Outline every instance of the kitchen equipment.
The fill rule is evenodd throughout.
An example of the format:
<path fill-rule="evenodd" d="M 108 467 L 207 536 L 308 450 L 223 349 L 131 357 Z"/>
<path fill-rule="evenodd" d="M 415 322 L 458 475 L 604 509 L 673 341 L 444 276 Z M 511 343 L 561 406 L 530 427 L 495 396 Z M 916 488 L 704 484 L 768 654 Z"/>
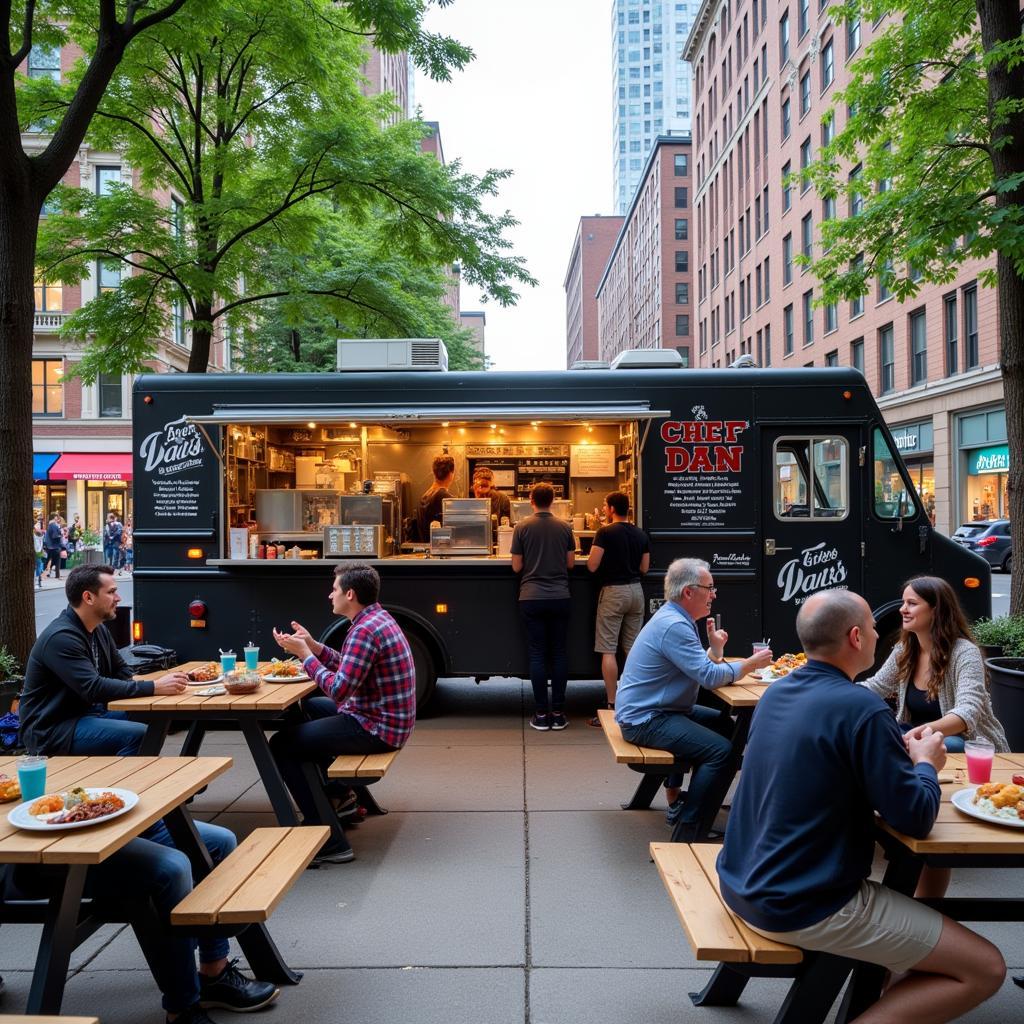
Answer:
<path fill-rule="evenodd" d="M 322 462 L 322 455 L 315 456 L 300 456 L 295 458 L 295 489 L 314 489 L 316 485 L 316 478 L 317 466 Z"/>
<path fill-rule="evenodd" d="M 533 514 L 532 503 L 528 500 L 514 500 L 510 502 L 511 514 L 511 522 L 514 525 Z"/>
<path fill-rule="evenodd" d="M 489 498 L 450 498 L 443 501 L 443 527 L 431 527 L 431 553 L 439 555 L 491 555 L 491 507 Z"/>
<path fill-rule="evenodd" d="M 323 527 L 339 521 L 338 491 L 310 489 L 281 490 L 256 490 L 256 517 L 261 538 L 288 536 L 305 532 L 319 533 Z"/>
<path fill-rule="evenodd" d="M 570 500 L 557 498 L 552 502 L 551 509 L 553 516 L 567 522 L 571 522 L 572 518 L 572 503 Z"/>
<path fill-rule="evenodd" d="M 333 525 L 323 528 L 323 558 L 381 558 L 387 556 L 385 533 L 385 528 L 379 524 Z"/>
<path fill-rule="evenodd" d="M 514 530 L 510 525 L 502 525 L 498 527 L 497 542 L 497 553 L 499 557 L 509 557 L 511 554 L 511 547 Z"/>

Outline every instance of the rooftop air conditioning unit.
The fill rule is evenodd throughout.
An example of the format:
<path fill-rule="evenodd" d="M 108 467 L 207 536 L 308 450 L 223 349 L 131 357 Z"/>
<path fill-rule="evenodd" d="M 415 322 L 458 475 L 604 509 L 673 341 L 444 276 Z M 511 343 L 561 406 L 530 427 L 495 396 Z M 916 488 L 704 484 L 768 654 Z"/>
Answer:
<path fill-rule="evenodd" d="M 446 371 L 448 367 L 448 353 L 442 340 L 437 338 L 415 339 L 342 339 L 337 341 L 337 367 L 339 371 Z"/>
<path fill-rule="evenodd" d="M 684 364 L 680 353 L 674 349 L 635 349 L 624 351 L 614 358 L 610 369 L 642 369 L 665 368 L 683 368 Z"/>
<path fill-rule="evenodd" d="M 581 370 L 608 369 L 610 365 L 607 361 L 599 360 L 585 360 L 581 359 L 574 362 L 569 369 L 574 371 Z"/>

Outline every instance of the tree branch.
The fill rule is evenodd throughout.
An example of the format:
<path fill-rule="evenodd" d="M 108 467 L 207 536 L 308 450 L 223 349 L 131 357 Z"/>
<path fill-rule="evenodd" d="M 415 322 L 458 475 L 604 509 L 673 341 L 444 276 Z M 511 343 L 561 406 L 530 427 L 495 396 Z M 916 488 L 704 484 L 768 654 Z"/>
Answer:
<path fill-rule="evenodd" d="M 32 35 L 35 0 L 27 0 L 23 24 L 22 39 L 22 44 L 18 51 L 11 55 L 11 67 L 16 68 L 28 57 L 32 46 Z"/>

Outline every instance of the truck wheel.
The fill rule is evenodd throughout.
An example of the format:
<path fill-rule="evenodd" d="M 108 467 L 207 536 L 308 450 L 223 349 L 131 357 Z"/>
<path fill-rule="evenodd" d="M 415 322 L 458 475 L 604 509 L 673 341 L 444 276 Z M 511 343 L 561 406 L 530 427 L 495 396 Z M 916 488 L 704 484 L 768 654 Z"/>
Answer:
<path fill-rule="evenodd" d="M 426 643 L 415 632 L 407 631 L 406 635 L 414 660 L 416 680 L 416 696 L 417 716 L 421 715 L 426 709 L 436 690 L 437 674 L 433 657 Z"/>

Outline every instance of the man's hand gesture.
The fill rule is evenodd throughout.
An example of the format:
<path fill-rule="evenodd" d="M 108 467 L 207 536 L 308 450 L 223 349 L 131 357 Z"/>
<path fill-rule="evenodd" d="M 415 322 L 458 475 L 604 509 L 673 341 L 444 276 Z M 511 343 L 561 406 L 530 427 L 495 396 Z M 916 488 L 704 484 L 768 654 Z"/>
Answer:
<path fill-rule="evenodd" d="M 728 633 L 723 629 L 716 629 L 715 618 L 710 616 L 706 621 L 706 626 L 710 650 L 714 658 L 720 660 L 724 655 L 724 651 L 728 638 Z"/>
<path fill-rule="evenodd" d="M 154 694 L 159 696 L 180 694 L 186 690 L 188 683 L 188 678 L 186 674 L 182 672 L 172 672 L 154 681 Z"/>
<path fill-rule="evenodd" d="M 931 764 L 937 772 L 943 768 L 946 762 L 946 752 L 943 741 L 944 737 L 942 733 L 932 730 L 930 726 L 925 726 L 917 735 L 917 730 L 906 735 L 906 742 L 909 755 L 914 764 L 925 763 Z"/>

